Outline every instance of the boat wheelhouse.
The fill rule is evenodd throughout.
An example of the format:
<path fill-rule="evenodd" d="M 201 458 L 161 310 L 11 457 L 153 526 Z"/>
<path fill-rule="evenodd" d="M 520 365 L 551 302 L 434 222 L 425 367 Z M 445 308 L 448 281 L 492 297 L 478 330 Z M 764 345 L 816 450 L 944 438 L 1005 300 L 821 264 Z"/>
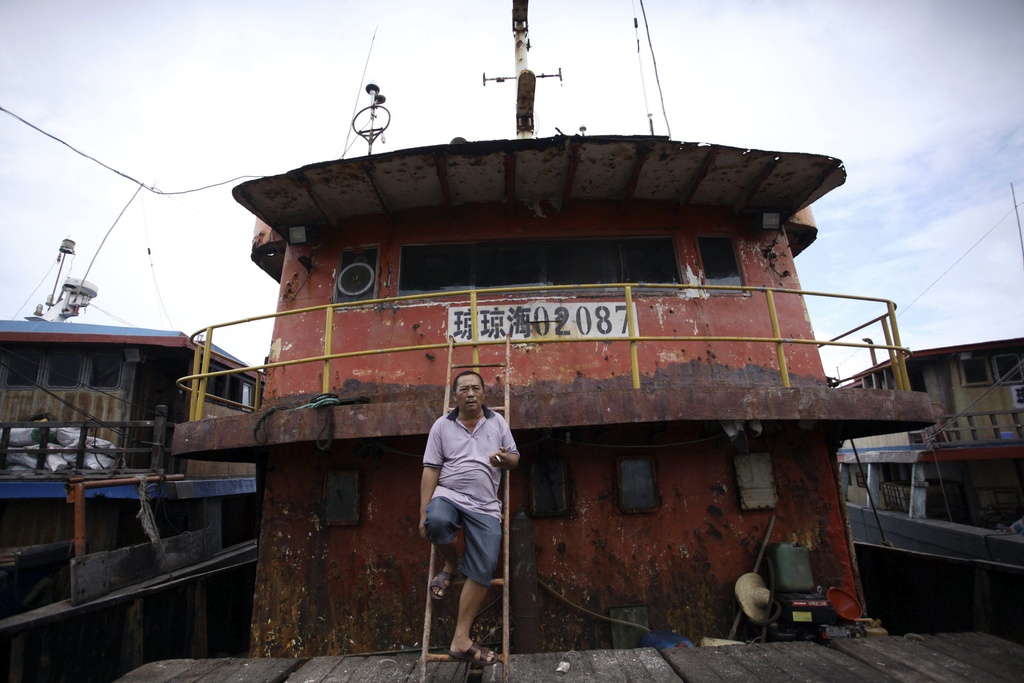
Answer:
<path fill-rule="evenodd" d="M 852 296 L 847 300 L 874 308 L 841 338 L 816 339 L 805 300 L 819 294 L 801 290 L 793 259 L 814 241 L 817 230 L 808 206 L 846 180 L 842 163 L 827 156 L 752 150 L 647 137 L 558 136 L 554 138 L 461 142 L 317 164 L 241 184 L 233 195 L 258 218 L 253 260 L 281 283 L 266 371 L 264 409 L 250 415 L 201 419 L 208 372 L 195 372 L 181 382 L 191 390 L 193 421 L 177 428 L 173 449 L 190 458 L 255 462 L 261 471 L 263 506 L 250 652 L 254 656 L 299 657 L 412 648 L 421 641 L 429 546 L 418 537 L 418 489 L 425 436 L 442 409 L 450 363 L 479 364 L 496 404 L 501 394 L 494 365 L 511 364 L 509 419 L 523 457 L 511 480 L 511 512 L 529 533 L 513 540 L 512 562 L 535 566 L 538 581 L 511 585 L 537 607 L 534 614 L 512 611 L 514 652 L 620 646 L 612 627 L 593 614 L 624 617 L 691 637 L 726 636 L 733 617 L 735 580 L 750 569 L 770 526 L 772 539 L 806 545 L 816 583 L 856 591 L 857 581 L 835 454 L 843 439 L 921 428 L 932 420 L 929 398 L 910 390 L 892 302 Z M 817 351 L 822 344 L 865 347 L 858 337 L 872 327 L 898 373 L 894 389 L 868 392 L 831 388 Z M 241 321 L 207 327 L 203 344 L 213 343 L 219 329 Z M 588 612 L 568 607 L 537 586 L 553 591 Z"/>

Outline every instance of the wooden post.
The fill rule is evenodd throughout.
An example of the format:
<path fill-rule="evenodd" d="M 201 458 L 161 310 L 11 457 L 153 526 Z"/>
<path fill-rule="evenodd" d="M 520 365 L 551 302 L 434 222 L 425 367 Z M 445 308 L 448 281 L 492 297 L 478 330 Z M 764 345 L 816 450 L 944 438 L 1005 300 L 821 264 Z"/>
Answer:
<path fill-rule="evenodd" d="M 143 599 L 139 598 L 127 604 L 123 628 L 119 669 L 120 675 L 125 675 L 143 665 L 144 649 Z"/>
<path fill-rule="evenodd" d="M 926 507 L 928 483 L 924 475 L 923 463 L 914 463 L 912 467 L 909 507 L 909 517 L 912 519 L 922 519 L 926 518 Z"/>
<path fill-rule="evenodd" d="M 83 480 L 77 482 L 68 484 L 67 502 L 73 503 L 74 507 L 73 511 L 75 535 L 75 557 L 80 558 L 86 555 L 87 551 L 86 534 L 85 499 L 85 484 Z"/>
<path fill-rule="evenodd" d="M 190 584 L 187 591 L 189 595 L 190 624 L 188 648 L 189 656 L 195 659 L 204 659 L 208 657 L 207 603 L 204 578 Z"/>
<path fill-rule="evenodd" d="M 47 443 L 49 439 L 49 427 L 39 427 L 40 435 L 39 454 L 37 457 L 36 469 L 41 470 L 45 468 L 45 463 L 47 447 Z"/>
<path fill-rule="evenodd" d="M 9 446 L 9 441 L 11 428 L 5 426 L 0 432 L 0 469 L 5 469 L 7 464 L 7 450 Z"/>
<path fill-rule="evenodd" d="M 168 410 L 166 405 L 158 405 L 156 408 L 156 415 L 153 422 L 152 435 L 152 445 L 151 468 L 155 470 L 162 469 L 166 472 L 170 472 L 171 468 L 170 453 L 165 451 L 164 445 L 166 441 L 167 419 Z"/>
<path fill-rule="evenodd" d="M 89 426 L 88 421 L 82 423 L 79 434 L 78 444 L 76 451 L 76 463 L 75 467 L 77 470 L 81 470 L 85 468 L 85 464 L 84 460 L 85 456 L 85 451 Z"/>
<path fill-rule="evenodd" d="M 8 679 L 9 683 L 22 683 L 24 679 L 24 653 L 26 644 L 25 642 L 28 635 L 25 631 L 12 636 L 10 644 L 10 659 L 8 675 Z"/>

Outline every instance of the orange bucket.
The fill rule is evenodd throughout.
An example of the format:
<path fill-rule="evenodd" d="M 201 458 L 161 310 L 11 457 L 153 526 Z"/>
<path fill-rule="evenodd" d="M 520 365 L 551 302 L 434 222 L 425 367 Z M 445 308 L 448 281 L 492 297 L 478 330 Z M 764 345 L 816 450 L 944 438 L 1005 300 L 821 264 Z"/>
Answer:
<path fill-rule="evenodd" d="M 849 592 L 841 588 L 830 588 L 827 592 L 827 597 L 832 604 L 837 614 L 842 620 L 851 622 L 859 619 L 862 615 L 862 609 L 856 597 Z"/>

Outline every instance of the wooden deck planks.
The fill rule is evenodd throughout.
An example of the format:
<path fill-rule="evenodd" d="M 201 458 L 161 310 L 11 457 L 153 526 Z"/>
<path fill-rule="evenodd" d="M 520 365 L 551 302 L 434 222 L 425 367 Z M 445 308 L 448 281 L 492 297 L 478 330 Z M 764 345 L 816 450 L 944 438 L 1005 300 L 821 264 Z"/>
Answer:
<path fill-rule="evenodd" d="M 242 659 L 227 658 L 223 659 L 191 660 L 168 660 L 149 663 L 118 679 L 118 683 L 283 683 L 291 672 L 301 664 L 301 660 L 285 659 Z"/>
<path fill-rule="evenodd" d="M 916 642 L 902 638 L 865 638 L 834 643 L 833 647 L 847 655 L 864 662 L 891 675 L 901 681 L 940 681 L 944 683 L 970 683 L 977 678 L 970 676 L 970 667 L 948 657 L 939 657 L 937 653 Z"/>
<path fill-rule="evenodd" d="M 859 661 L 844 655 L 835 650 L 808 642 L 772 643 L 771 648 L 782 653 L 800 663 L 800 665 L 817 676 L 819 680 L 841 683 L 892 683 L 895 679 Z"/>
<path fill-rule="evenodd" d="M 812 683 L 828 681 L 832 683 L 842 683 L 843 679 L 832 675 L 824 676 L 824 666 L 821 672 L 815 670 L 804 665 L 801 660 L 792 656 L 793 648 L 769 647 L 762 645 L 751 645 L 747 648 L 759 650 L 770 664 L 781 672 L 780 680 L 785 679 L 801 682 Z M 786 645 L 804 645 L 804 643 L 786 643 Z M 811 660 L 815 658 L 807 658 Z"/>
<path fill-rule="evenodd" d="M 755 678 L 755 674 L 741 661 L 742 657 L 729 652 L 736 649 L 746 650 L 746 646 L 726 646 L 722 647 L 665 650 L 661 651 L 677 671 L 687 682 L 700 683 L 709 683 L 760 680 L 776 680 L 781 677 L 776 669 L 772 678 L 762 679 Z"/>
<path fill-rule="evenodd" d="M 940 634 L 936 637 L 954 644 L 958 647 L 981 655 L 994 661 L 998 661 L 1016 672 L 1024 672 L 1024 646 L 981 633 L 975 632 L 956 634 Z M 1019 675 L 1016 680 L 1021 680 Z"/>
<path fill-rule="evenodd" d="M 936 651 L 955 658 L 971 666 L 975 671 L 975 675 L 982 673 L 987 678 L 993 681 L 1020 681 L 1024 676 L 1024 667 L 1020 662 L 1019 657 L 1015 659 L 1011 653 L 1024 654 L 1024 648 L 1019 645 L 980 634 L 969 633 L 965 634 L 940 634 L 936 636 L 922 636 L 922 644 Z"/>
<path fill-rule="evenodd" d="M 511 683 L 715 683 L 788 680 L 810 683 L 890 683 L 894 681 L 1024 681 L 1024 646 L 979 633 L 835 640 L 830 648 L 804 642 L 700 648 L 610 650 L 512 655 Z M 119 679 L 119 683 L 419 683 L 419 662 L 415 653 L 390 656 L 348 656 L 316 657 L 309 660 L 252 659 L 169 660 L 147 664 Z M 468 671 L 466 663 L 447 662 L 429 664 L 427 680 L 431 683 L 465 683 Z M 485 667 L 479 680 L 483 683 L 499 683 L 502 679 L 502 666 Z M 561 662 L 569 662 L 569 670 L 561 673 L 556 670 Z"/>

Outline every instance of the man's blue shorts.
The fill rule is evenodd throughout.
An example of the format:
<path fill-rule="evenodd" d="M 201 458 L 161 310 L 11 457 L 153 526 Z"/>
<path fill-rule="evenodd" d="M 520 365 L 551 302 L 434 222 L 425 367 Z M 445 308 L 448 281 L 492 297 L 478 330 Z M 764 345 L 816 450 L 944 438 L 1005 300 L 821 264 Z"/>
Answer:
<path fill-rule="evenodd" d="M 484 586 L 490 586 L 500 550 L 501 524 L 499 519 L 490 515 L 468 511 L 445 498 L 439 496 L 433 498 L 428 504 L 425 524 L 428 538 L 433 544 L 440 545 L 448 544 L 455 540 L 458 529 L 463 528 L 464 544 L 464 551 L 459 570 L 468 578 Z"/>

